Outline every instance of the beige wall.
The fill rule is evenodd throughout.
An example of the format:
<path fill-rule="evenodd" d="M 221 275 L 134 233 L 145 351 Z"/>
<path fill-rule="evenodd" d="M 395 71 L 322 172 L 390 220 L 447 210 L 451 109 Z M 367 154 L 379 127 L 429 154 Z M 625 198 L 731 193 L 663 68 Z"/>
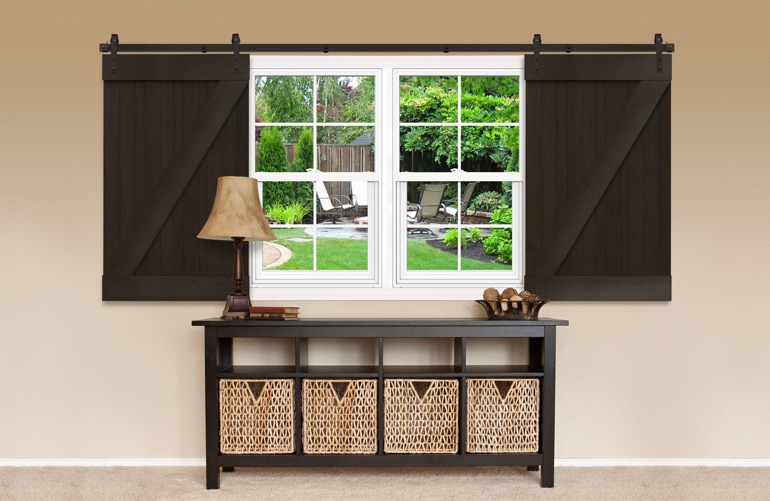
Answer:
<path fill-rule="evenodd" d="M 97 46 L 116 31 L 125 43 L 225 43 L 238 31 L 244 43 L 323 42 L 527 43 L 537 31 L 547 43 L 650 43 L 655 31 L 676 44 L 673 90 L 673 185 L 672 260 L 675 299 L 669 303 L 557 303 L 544 308 L 548 316 L 568 318 L 572 325 L 559 331 L 557 381 L 557 458 L 770 458 L 770 338 L 764 313 L 768 307 L 769 182 L 768 97 L 770 30 L 766 30 L 770 11 L 765 0 L 618 2 L 614 0 L 555 2 L 391 0 L 387 2 L 314 1 L 274 2 L 133 1 L 128 2 L 4 0 L 0 25 L 0 404 L 0 458 L 203 458 L 202 330 L 190 327 L 190 320 L 219 314 L 220 303 L 104 303 L 99 300 L 102 257 L 102 86 Z M 450 317 L 480 316 L 475 303 L 401 303 L 349 305 L 301 302 L 306 317 L 379 315 L 387 307 L 396 315 L 420 316 L 429 311 Z"/>

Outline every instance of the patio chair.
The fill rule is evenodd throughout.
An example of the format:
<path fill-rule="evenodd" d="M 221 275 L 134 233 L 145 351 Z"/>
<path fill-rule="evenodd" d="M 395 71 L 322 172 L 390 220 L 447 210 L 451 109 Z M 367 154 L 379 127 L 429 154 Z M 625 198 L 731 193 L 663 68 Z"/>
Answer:
<path fill-rule="evenodd" d="M 340 217 L 352 210 L 356 209 L 356 204 L 353 203 L 350 198 L 343 195 L 330 197 L 323 181 L 319 181 L 316 185 L 317 195 L 320 207 L 318 213 L 318 217 L 325 216 L 332 219 L 332 224 L 336 224 Z"/>
<path fill-rule="evenodd" d="M 458 214 L 462 215 L 466 215 L 467 209 L 472 197 L 478 182 L 472 182 L 466 186 L 459 208 L 452 207 L 443 203 L 439 211 L 443 213 L 446 218 L 447 214 L 449 217 L 456 218 Z M 456 200 L 446 201 L 451 204 L 456 202 Z"/>
<path fill-rule="evenodd" d="M 421 194 L 419 203 L 408 203 L 406 214 L 408 224 L 424 223 L 433 219 L 437 216 L 442 204 L 442 200 L 448 184 L 436 183 L 426 184 Z M 407 231 L 407 235 L 414 235 L 418 234 L 428 236 L 436 236 L 429 228 L 412 228 Z"/>

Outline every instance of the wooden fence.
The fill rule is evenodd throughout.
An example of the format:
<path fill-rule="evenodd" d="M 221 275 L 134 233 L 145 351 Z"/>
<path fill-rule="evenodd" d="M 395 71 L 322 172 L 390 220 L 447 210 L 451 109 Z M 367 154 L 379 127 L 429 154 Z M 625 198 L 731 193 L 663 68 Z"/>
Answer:
<path fill-rule="evenodd" d="M 371 145 L 351 145 L 319 144 L 317 148 L 318 169 L 323 172 L 370 172 L 374 170 L 374 162 Z M 344 181 L 327 182 L 324 183 L 330 196 L 335 197 L 343 196 L 349 197 L 351 193 L 350 188 L 350 182 Z M 296 153 L 296 144 L 286 144 L 287 159 L 293 166 Z"/>

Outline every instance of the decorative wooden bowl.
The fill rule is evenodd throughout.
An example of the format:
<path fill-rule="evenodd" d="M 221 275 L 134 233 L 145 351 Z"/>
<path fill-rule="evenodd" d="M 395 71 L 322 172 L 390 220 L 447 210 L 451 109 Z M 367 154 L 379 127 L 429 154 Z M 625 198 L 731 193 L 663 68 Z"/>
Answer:
<path fill-rule="evenodd" d="M 501 299 L 499 300 L 475 300 L 485 308 L 489 320 L 537 320 L 539 312 L 541 307 L 551 300 L 509 300 Z"/>

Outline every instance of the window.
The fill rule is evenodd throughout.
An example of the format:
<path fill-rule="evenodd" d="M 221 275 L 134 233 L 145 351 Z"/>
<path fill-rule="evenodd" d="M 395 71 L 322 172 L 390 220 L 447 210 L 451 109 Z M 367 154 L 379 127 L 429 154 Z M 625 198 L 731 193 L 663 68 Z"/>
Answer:
<path fill-rule="evenodd" d="M 309 299 L 418 299 L 427 297 L 466 299 L 478 298 L 479 290 L 492 285 L 522 287 L 523 277 L 523 164 L 521 152 L 523 105 L 523 58 L 519 56 L 495 57 L 368 57 L 302 56 L 292 57 L 252 56 L 250 89 L 253 132 L 252 173 L 260 182 L 263 205 L 278 240 L 251 246 L 251 294 L 255 299 L 282 298 Z"/>

